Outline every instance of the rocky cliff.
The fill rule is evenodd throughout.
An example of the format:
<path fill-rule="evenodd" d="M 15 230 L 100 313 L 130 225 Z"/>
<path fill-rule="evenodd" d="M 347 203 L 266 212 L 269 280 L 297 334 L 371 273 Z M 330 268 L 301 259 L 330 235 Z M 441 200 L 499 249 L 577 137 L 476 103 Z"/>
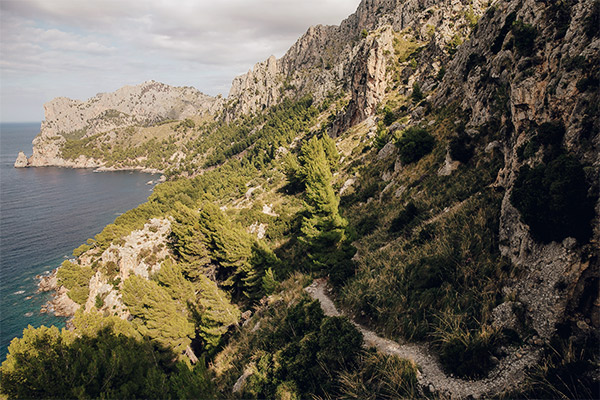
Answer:
<path fill-rule="evenodd" d="M 67 139 L 82 139 L 101 133 L 109 133 L 123 127 L 134 126 L 147 126 L 166 120 L 177 120 L 205 114 L 216 114 L 222 106 L 222 100 L 204 94 L 192 87 L 173 87 L 156 81 L 149 81 L 133 86 L 126 86 L 110 93 L 101 93 L 85 101 L 75 100 L 62 97 L 56 98 L 44 105 L 45 119 L 42 123 L 40 134 L 33 140 L 33 155 L 25 162 L 21 154 L 14 167 L 58 166 L 86 168 L 102 166 L 103 161 L 83 156 L 74 160 L 67 160 L 62 157 L 61 149 Z"/>
<path fill-rule="evenodd" d="M 484 133 L 500 140 L 505 166 L 500 170 L 495 185 L 496 189 L 505 191 L 500 220 L 500 248 L 504 256 L 527 271 L 526 275 L 511 288 L 529 311 L 534 328 L 547 340 L 553 334 L 557 323 L 586 301 L 587 296 L 597 297 L 590 288 L 597 284 L 599 276 L 596 244 L 600 236 L 600 201 L 597 195 L 600 169 L 600 123 L 598 117 L 600 67 L 600 38 L 597 26 L 590 26 L 590 19 L 598 5 L 590 1 L 566 2 L 555 4 L 528 0 L 495 3 L 480 20 L 472 39 L 462 45 L 447 68 L 446 76 L 432 99 L 437 106 L 458 102 L 466 118 L 466 130 L 473 138 Z M 594 233 L 591 246 L 572 237 L 546 243 L 532 236 L 532 228 L 525 223 L 511 200 L 517 178 L 523 169 L 550 162 L 557 147 L 563 147 L 568 154 L 586 166 L 586 180 L 592 183 L 587 192 L 595 201 Z M 588 316 L 598 316 L 600 304 L 592 302 L 578 311 Z M 543 146 L 528 156 L 524 149 L 536 142 L 556 140 L 544 146 L 555 146 L 553 150 Z M 548 126 L 554 126 L 560 133 L 554 139 Z M 591 322 L 600 329 L 600 322 L 597 317 Z M 559 215 L 545 215 L 549 219 L 556 219 Z"/>
<path fill-rule="evenodd" d="M 373 0 L 360 2 L 357 11 L 337 26 L 313 26 L 278 60 L 273 56 L 266 61 L 257 64 L 247 74 L 234 78 L 228 99 L 230 103 L 229 113 L 234 116 L 247 113 L 260 111 L 275 104 L 284 97 L 310 93 L 318 102 L 331 93 L 344 92 L 350 95 L 350 104 L 339 116 L 336 131 L 353 125 L 374 114 L 378 105 L 384 97 L 391 79 L 390 70 L 395 63 L 393 47 L 397 37 L 394 33 L 402 32 L 409 35 L 413 40 L 429 44 L 424 52 L 437 55 L 435 65 L 421 65 L 418 70 L 437 68 L 448 58 L 448 43 L 467 38 L 475 20 L 485 11 L 487 3 L 480 1 L 432 1 L 412 0 L 406 1 Z"/>

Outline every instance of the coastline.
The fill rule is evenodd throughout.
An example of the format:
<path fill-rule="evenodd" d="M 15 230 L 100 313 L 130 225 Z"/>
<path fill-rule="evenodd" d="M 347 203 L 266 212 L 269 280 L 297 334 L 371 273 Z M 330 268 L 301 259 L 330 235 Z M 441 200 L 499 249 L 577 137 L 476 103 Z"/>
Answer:
<path fill-rule="evenodd" d="M 57 317 L 73 317 L 75 313 L 81 306 L 69 298 L 67 294 L 67 289 L 63 286 L 59 286 L 57 280 L 57 273 L 60 266 L 52 271 L 49 275 L 37 275 L 35 278 L 39 280 L 37 293 L 44 292 L 53 292 L 51 300 L 47 301 L 40 309 L 40 313 L 51 313 Z"/>

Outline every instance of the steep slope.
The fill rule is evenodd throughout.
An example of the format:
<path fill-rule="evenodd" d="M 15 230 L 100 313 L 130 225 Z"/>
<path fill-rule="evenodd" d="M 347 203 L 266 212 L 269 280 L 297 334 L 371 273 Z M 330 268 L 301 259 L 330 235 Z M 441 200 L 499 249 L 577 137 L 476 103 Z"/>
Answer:
<path fill-rule="evenodd" d="M 390 67 L 395 61 L 391 58 L 394 36 L 394 32 L 409 32 L 414 40 L 429 44 L 426 51 L 437 56 L 436 63 L 425 67 L 437 71 L 447 55 L 446 47 L 449 43 L 463 40 L 469 36 L 471 25 L 486 9 L 485 1 L 466 1 L 375 0 L 361 2 L 356 11 L 338 26 L 313 26 L 278 60 L 273 57 L 255 65 L 251 71 L 234 79 L 228 98 L 231 105 L 230 111 L 232 116 L 259 111 L 278 103 L 282 98 L 290 95 L 311 93 L 318 102 L 331 93 L 343 92 L 350 95 L 350 105 L 340 117 L 343 130 L 372 115 L 385 95 Z"/>

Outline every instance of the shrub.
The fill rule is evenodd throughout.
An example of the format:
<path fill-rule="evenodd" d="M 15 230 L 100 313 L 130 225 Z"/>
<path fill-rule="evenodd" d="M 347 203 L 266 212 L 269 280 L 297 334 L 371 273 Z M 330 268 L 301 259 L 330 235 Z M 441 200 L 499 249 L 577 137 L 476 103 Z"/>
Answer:
<path fill-rule="evenodd" d="M 438 330 L 436 333 L 437 338 L 436 345 L 439 349 L 440 361 L 449 372 L 456 374 L 462 377 L 480 377 L 493 367 L 491 360 L 492 350 L 498 340 L 498 336 L 496 332 L 490 328 L 484 325 L 480 330 L 472 331 L 463 326 L 461 316 L 445 316 L 446 320 L 442 321 L 442 325 L 451 325 Z"/>
<path fill-rule="evenodd" d="M 471 144 L 471 139 L 468 135 L 464 134 L 453 138 L 450 142 L 449 149 L 450 155 L 453 160 L 459 161 L 464 164 L 468 163 L 473 156 L 474 152 L 473 146 Z"/>
<path fill-rule="evenodd" d="M 532 236 L 537 240 L 547 243 L 553 241 L 560 241 L 565 238 L 571 236 L 581 241 L 587 241 L 592 234 L 590 222 L 594 214 L 593 202 L 588 196 L 588 185 L 585 179 L 583 168 L 575 158 L 562 154 L 546 165 L 538 165 L 532 169 L 527 166 L 522 167 L 516 180 L 511 198 L 512 204 L 520 211 L 523 222 L 530 226 Z"/>
<path fill-rule="evenodd" d="M 588 38 L 592 38 L 596 36 L 600 33 L 600 0 L 596 0 L 593 5 L 590 15 L 587 18 L 584 24 L 584 30 Z"/>
<path fill-rule="evenodd" d="M 402 162 L 406 164 L 418 161 L 421 158 L 432 151 L 436 140 L 424 129 L 416 127 L 411 127 L 405 131 L 395 144 L 399 150 L 399 155 Z"/>
<path fill-rule="evenodd" d="M 424 97 L 424 95 L 422 91 L 418 82 L 414 82 L 413 86 L 413 90 L 411 96 L 414 101 L 417 102 L 421 101 Z"/>
<path fill-rule="evenodd" d="M 534 48 L 535 43 L 535 39 L 537 35 L 537 30 L 532 25 L 526 24 L 519 20 L 518 20 L 513 23 L 512 27 L 513 39 L 514 46 L 519 53 L 524 56 L 530 55 Z"/>
<path fill-rule="evenodd" d="M 58 285 L 63 286 L 69 290 L 67 293 L 72 300 L 81 305 L 84 305 L 87 300 L 89 292 L 89 281 L 95 272 L 89 267 L 81 267 L 77 264 L 73 263 L 66 259 L 62 264 L 57 273 L 57 279 Z"/>
<path fill-rule="evenodd" d="M 392 221 L 389 229 L 391 233 L 392 232 L 402 232 L 407 230 L 411 224 L 416 218 L 419 215 L 420 211 L 413 202 L 409 202 L 398 214 Z"/>

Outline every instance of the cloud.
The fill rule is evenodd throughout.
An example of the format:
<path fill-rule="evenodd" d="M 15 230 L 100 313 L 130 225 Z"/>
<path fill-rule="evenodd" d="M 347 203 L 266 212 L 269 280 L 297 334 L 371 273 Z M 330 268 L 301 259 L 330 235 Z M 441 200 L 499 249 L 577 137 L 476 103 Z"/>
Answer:
<path fill-rule="evenodd" d="M 3 110 L 13 102 L 6 100 L 19 95 L 17 88 L 26 89 L 30 100 L 34 81 L 41 93 L 80 98 L 90 97 L 98 92 L 113 90 L 125 84 L 136 84 L 148 79 L 153 79 L 176 85 L 191 85 L 210 94 L 227 93 L 232 79 L 273 54 L 279 57 L 313 24 L 338 24 L 357 7 L 359 0 L 308 0 L 302 1 L 276 0 L 181 0 L 177 1 L 169 0 L 0 0 L 0 69 L 2 73 L 2 90 Z M 34 104 L 34 109 L 39 110 L 42 104 Z"/>

